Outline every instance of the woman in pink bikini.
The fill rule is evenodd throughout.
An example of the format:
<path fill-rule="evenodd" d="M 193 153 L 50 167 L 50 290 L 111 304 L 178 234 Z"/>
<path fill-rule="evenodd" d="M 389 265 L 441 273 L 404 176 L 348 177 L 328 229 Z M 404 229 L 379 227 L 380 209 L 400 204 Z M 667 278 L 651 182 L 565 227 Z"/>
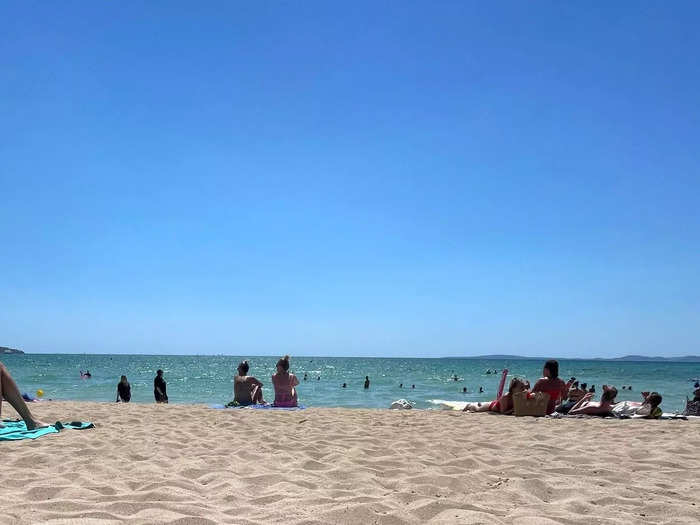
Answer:
<path fill-rule="evenodd" d="M 272 406 L 283 407 L 297 407 L 297 393 L 295 387 L 299 385 L 299 381 L 294 374 L 289 374 L 289 356 L 286 355 L 282 358 L 276 364 L 277 372 L 271 376 L 272 381 L 275 393 L 275 400 Z"/>

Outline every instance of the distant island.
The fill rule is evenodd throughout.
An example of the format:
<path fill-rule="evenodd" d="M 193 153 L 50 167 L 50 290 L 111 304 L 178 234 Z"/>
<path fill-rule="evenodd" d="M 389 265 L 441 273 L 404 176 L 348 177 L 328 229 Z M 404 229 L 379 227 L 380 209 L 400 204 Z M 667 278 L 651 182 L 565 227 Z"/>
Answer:
<path fill-rule="evenodd" d="M 666 357 L 634 355 L 628 355 L 615 358 L 558 358 L 564 360 L 584 360 L 607 361 L 651 362 L 683 362 L 700 363 L 700 356 L 693 355 L 689 356 Z M 493 355 L 467 356 L 461 358 L 470 359 L 486 359 L 509 360 L 541 360 L 545 358 L 541 357 L 533 357 L 513 355 L 504 355 L 497 354 Z"/>
<path fill-rule="evenodd" d="M 0 347 L 0 355 L 13 354 L 24 354 L 24 352 L 20 350 L 6 347 Z"/>

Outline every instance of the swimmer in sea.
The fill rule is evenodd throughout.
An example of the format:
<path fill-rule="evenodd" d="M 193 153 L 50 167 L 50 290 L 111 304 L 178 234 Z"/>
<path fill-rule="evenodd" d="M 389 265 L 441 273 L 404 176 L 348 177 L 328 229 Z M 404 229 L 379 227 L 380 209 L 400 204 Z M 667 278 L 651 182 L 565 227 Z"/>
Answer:
<path fill-rule="evenodd" d="M 364 389 L 369 389 L 370 383 L 370 381 L 367 375 L 365 378 L 364 385 Z"/>

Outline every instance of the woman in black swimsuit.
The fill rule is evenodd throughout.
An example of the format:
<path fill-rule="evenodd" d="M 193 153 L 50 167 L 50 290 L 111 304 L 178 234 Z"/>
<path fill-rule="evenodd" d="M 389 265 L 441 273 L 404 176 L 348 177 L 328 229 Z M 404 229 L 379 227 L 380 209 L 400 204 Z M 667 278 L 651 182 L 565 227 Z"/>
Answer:
<path fill-rule="evenodd" d="M 130 402 L 131 394 L 130 384 L 129 383 L 126 376 L 122 375 L 120 381 L 117 386 L 117 397 L 116 402 L 122 401 L 126 403 Z"/>
<path fill-rule="evenodd" d="M 157 375 L 154 379 L 154 395 L 156 403 L 168 403 L 168 399 L 165 380 L 163 378 L 163 370 L 157 370 Z"/>

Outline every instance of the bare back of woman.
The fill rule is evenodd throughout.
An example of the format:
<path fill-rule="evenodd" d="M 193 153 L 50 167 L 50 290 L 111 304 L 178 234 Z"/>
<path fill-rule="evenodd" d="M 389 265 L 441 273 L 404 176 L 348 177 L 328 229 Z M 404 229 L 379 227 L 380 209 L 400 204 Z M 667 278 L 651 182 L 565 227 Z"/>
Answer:
<path fill-rule="evenodd" d="M 285 356 L 277 362 L 277 372 L 271 376 L 275 393 L 275 397 L 274 406 L 283 407 L 297 407 L 297 397 L 296 386 L 300 384 L 295 375 L 289 373 L 289 356 Z"/>

